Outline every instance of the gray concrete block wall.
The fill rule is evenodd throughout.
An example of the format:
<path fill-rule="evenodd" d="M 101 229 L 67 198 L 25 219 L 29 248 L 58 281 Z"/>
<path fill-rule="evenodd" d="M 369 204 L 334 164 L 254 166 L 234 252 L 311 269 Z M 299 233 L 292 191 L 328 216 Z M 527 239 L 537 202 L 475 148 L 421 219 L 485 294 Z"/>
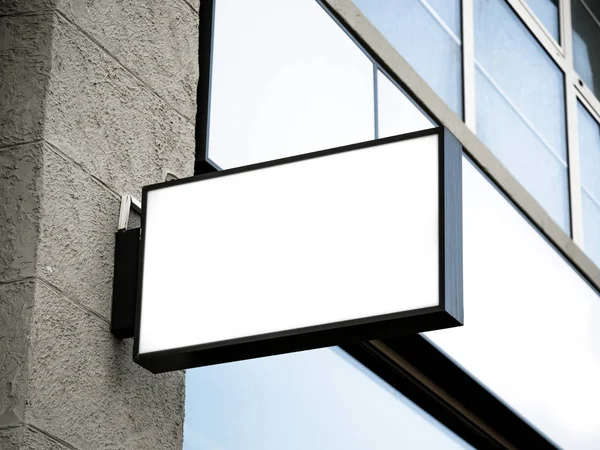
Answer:
<path fill-rule="evenodd" d="M 28 396 L 28 370 L 30 357 L 29 335 L 33 307 L 35 282 L 32 278 L 26 280 L 0 285 L 0 375 L 0 429 L 18 426 L 23 422 L 25 415 L 26 403 Z"/>
<path fill-rule="evenodd" d="M 35 141 L 42 138 L 43 130 L 46 90 L 50 73 L 50 53 L 52 25 L 48 20 L 48 16 L 41 15 L 0 16 L 0 147 Z"/>
<path fill-rule="evenodd" d="M 21 425 L 21 426 L 0 430 L 0 449 L 5 450 L 72 450 L 72 448 L 65 443 L 57 439 L 30 425 Z"/>
<path fill-rule="evenodd" d="M 59 15 L 55 15 L 53 32 L 52 75 L 49 81 L 44 132 L 45 140 L 67 155 L 87 171 L 119 193 L 129 193 L 140 197 L 141 185 L 162 181 L 163 170 L 168 170 L 181 177 L 193 174 L 194 125 L 174 110 L 72 24 Z"/>
<path fill-rule="evenodd" d="M 198 27 L 197 12 L 183 0 L 172 1 L 152 0 L 129 2 L 105 1 L 90 2 L 83 0 L 57 0 L 57 8 L 64 17 L 103 47 L 106 52 L 138 78 L 147 84 L 149 88 L 172 107 L 190 120 L 195 117 L 196 78 L 198 70 L 197 37 L 189 34 L 189 30 Z"/>
<path fill-rule="evenodd" d="M 17 426 L 15 427 L 0 429 L 0 449 L 5 450 L 19 450 L 23 448 L 23 426 Z"/>
<path fill-rule="evenodd" d="M 181 372 L 156 376 L 132 363 L 132 340 L 119 341 L 109 331 L 114 243 L 120 194 L 140 195 L 142 185 L 162 181 L 167 171 L 182 177 L 193 174 L 198 11 L 198 0 L 150 0 L 89 2 L 82 0 L 0 0 L 0 448 L 83 449 L 91 448 L 130 449 L 181 448 L 184 407 L 184 378 Z"/>
<path fill-rule="evenodd" d="M 193 121 L 195 117 L 195 104 L 196 84 L 198 72 L 197 36 L 190 35 L 190 30 L 197 31 L 199 4 L 199 0 L 174 0 L 167 2 L 160 0 L 133 1 L 123 2 L 114 0 L 102 1 L 70 0 L 0 0 L 0 14 L 30 13 L 50 10 L 55 12 L 70 22 L 145 84 L 156 94 L 184 116 Z"/>
<path fill-rule="evenodd" d="M 31 331 L 31 358 L 28 402 L 26 421 L 49 434 L 58 437 L 78 449 L 181 449 L 184 397 L 182 372 L 154 375 L 131 362 L 132 341 L 115 339 L 109 332 L 109 324 L 79 304 L 76 300 L 69 298 L 53 285 L 41 281 L 37 283 Z"/>
<path fill-rule="evenodd" d="M 40 173 L 42 165 L 42 142 L 37 142 L 0 149 L 0 214 L 1 220 L 0 247 L 0 282 L 7 283 L 24 279 L 35 275 L 35 257 L 37 249 L 39 230 L 40 200 Z"/>
<path fill-rule="evenodd" d="M 117 223 L 120 204 L 120 198 L 113 192 L 49 145 L 44 144 L 44 162 L 41 175 L 44 190 L 41 210 L 40 237 L 37 252 L 37 275 L 49 283 L 59 288 L 63 294 L 108 321 L 110 317 L 112 290 L 115 224 Z"/>

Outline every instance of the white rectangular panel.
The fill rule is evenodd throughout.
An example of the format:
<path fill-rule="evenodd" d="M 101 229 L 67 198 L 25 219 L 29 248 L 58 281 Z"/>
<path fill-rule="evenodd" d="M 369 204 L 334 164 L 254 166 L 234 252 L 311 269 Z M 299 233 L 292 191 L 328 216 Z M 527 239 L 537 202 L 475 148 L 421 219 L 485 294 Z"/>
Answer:
<path fill-rule="evenodd" d="M 138 355 L 193 346 L 222 347 L 224 341 L 246 340 L 274 333 L 297 333 L 310 327 L 353 326 L 356 322 L 429 308 L 445 313 L 440 275 L 444 268 L 440 237 L 443 214 L 441 160 L 443 130 L 435 129 L 404 138 L 363 144 L 363 148 L 345 149 L 279 162 L 213 174 L 181 183 L 165 184 L 145 189 L 143 234 L 141 308 L 137 338 Z M 443 326 L 438 316 L 429 326 Z M 456 280 L 445 278 L 450 285 L 457 286 Z M 461 148 L 453 147 L 458 156 Z"/>

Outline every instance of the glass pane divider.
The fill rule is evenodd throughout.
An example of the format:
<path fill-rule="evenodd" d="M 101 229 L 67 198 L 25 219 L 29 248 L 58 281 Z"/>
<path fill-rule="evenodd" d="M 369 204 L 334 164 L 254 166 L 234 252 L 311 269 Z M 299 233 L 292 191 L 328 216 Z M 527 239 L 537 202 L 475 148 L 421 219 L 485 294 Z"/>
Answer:
<path fill-rule="evenodd" d="M 528 29 L 560 68 L 564 73 L 568 67 L 566 62 L 565 53 L 560 45 L 549 34 L 546 29 L 541 23 L 537 17 L 528 6 L 524 4 L 522 0 L 504 0 L 508 3 Z M 563 43 L 565 42 L 563 37 Z"/>
<path fill-rule="evenodd" d="M 462 37 L 462 55 L 463 59 L 462 63 L 463 83 L 463 112 L 465 124 L 474 133 L 476 133 L 476 97 L 475 74 L 475 48 L 474 31 L 473 0 L 462 0 L 461 5 Z"/>
<path fill-rule="evenodd" d="M 586 186 L 582 184 L 582 190 L 592 203 L 600 210 L 600 200 L 597 199 L 594 195 Z"/>
<path fill-rule="evenodd" d="M 571 0 L 559 0 L 558 4 L 559 12 L 559 29 L 560 37 L 564 51 L 564 54 L 569 68 L 573 66 L 572 40 L 571 17 Z"/>
<path fill-rule="evenodd" d="M 558 154 L 556 150 L 551 146 L 531 122 L 511 100 L 510 98 L 485 69 L 482 65 L 475 61 L 475 65 L 477 69 L 487 80 L 514 112 L 516 113 L 519 118 L 536 137 L 541 142 L 545 148 L 562 166 L 567 167 L 567 163 L 562 156 Z"/>
<path fill-rule="evenodd" d="M 435 21 L 454 41 L 457 45 L 461 45 L 460 39 L 454 32 L 444 21 L 426 0 L 417 0 L 427 12 Z"/>
<path fill-rule="evenodd" d="M 577 95 L 574 86 L 577 81 L 574 70 L 571 7 L 571 0 L 561 0 L 559 4 L 560 10 L 561 36 L 565 50 L 566 67 L 564 80 L 565 84 L 565 106 L 566 112 L 568 160 L 570 209 L 571 215 L 571 230 L 572 238 L 576 245 L 584 251 L 584 244 L 583 204 L 581 186 L 581 176 L 577 114 Z"/>
<path fill-rule="evenodd" d="M 577 100 L 575 91 L 569 77 L 565 77 L 565 81 L 567 125 L 568 155 L 569 190 L 570 198 L 571 226 L 573 241 L 582 249 L 584 249 L 583 216 L 579 149 L 578 136 L 577 113 Z"/>
<path fill-rule="evenodd" d="M 378 84 L 378 66 L 376 62 L 373 62 L 373 88 L 374 102 L 373 100 L 374 108 L 374 139 L 379 139 L 379 98 L 378 89 L 379 91 Z"/>

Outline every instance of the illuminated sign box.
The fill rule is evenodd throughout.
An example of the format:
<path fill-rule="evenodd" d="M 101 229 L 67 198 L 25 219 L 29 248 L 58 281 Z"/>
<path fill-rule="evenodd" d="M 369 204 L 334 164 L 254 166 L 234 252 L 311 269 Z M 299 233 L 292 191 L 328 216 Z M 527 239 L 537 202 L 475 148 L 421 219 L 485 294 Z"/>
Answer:
<path fill-rule="evenodd" d="M 462 324 L 462 266 L 461 145 L 446 129 L 438 128 L 145 187 L 143 193 L 142 234 L 134 360 L 154 373 L 270 355 L 455 326 Z"/>

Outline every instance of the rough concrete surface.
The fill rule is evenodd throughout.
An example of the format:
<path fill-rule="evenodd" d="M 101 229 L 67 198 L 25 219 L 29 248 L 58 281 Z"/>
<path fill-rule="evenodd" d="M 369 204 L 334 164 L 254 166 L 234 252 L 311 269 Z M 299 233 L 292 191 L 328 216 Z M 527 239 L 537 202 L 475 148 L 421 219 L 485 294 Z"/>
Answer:
<path fill-rule="evenodd" d="M 51 10 L 56 9 L 79 27 L 173 107 L 191 121 L 195 121 L 196 86 L 198 75 L 198 65 L 197 61 L 198 43 L 197 37 L 199 0 L 173 0 L 166 4 L 161 0 L 140 0 L 123 2 L 111 1 L 65 0 L 0 0 L 0 14 L 10 14 Z"/>
<path fill-rule="evenodd" d="M 35 429 L 26 426 L 24 428 L 22 442 L 20 450 L 73 450 L 68 447 L 57 440 Z"/>
<path fill-rule="evenodd" d="M 18 427 L 6 429 L 0 429 L 0 450 L 72 450 L 57 440 L 31 427 L 23 425 Z"/>
<path fill-rule="evenodd" d="M 164 0 L 140 0 L 123 2 L 109 1 L 69 0 L 58 0 L 57 5 L 58 10 L 98 42 L 113 56 L 134 73 L 177 110 L 191 120 L 195 119 L 195 101 L 198 72 L 198 41 L 197 36 L 198 14 L 193 11 L 185 0 L 171 0 L 166 8 Z"/>
<path fill-rule="evenodd" d="M 89 172 L 122 194 L 129 193 L 139 197 L 143 185 L 162 181 L 163 170 L 167 170 L 181 177 L 193 175 L 194 149 L 194 127 L 150 91 L 78 30 L 59 16 L 55 16 L 52 56 L 52 74 L 48 90 L 44 138 L 79 163 Z"/>
<path fill-rule="evenodd" d="M 39 230 L 40 200 L 40 181 L 39 177 L 42 164 L 42 143 L 35 143 L 0 150 L 0 281 L 5 282 L 17 280 L 34 275 L 35 256 Z"/>
<path fill-rule="evenodd" d="M 131 0 L 0 0 L 0 449 L 181 449 L 184 411 L 184 373 L 153 375 L 132 362 L 132 341 L 114 339 L 109 331 L 114 245 L 120 193 L 140 196 L 141 186 L 161 181 L 168 171 L 181 178 L 193 173 L 195 100 L 197 73 L 197 0 Z"/>
<path fill-rule="evenodd" d="M 34 280 L 28 280 L 4 285 L 0 285 L 0 427 L 18 425 L 23 419 L 26 405 L 29 350 L 28 340 L 34 296 Z"/>
<path fill-rule="evenodd" d="M 0 450 L 22 450 L 23 434 L 23 426 L 4 429 L 0 429 Z"/>
<path fill-rule="evenodd" d="M 0 14 L 9 14 L 14 15 L 14 14 L 47 10 L 54 8 L 56 1 L 54 0 L 0 0 Z"/>
<path fill-rule="evenodd" d="M 184 401 L 183 372 L 153 375 L 132 362 L 132 340 L 117 340 L 108 331 L 108 324 L 84 311 L 43 283 L 37 283 L 31 337 L 32 355 L 30 369 L 30 385 L 26 421 L 80 449 L 175 449 L 181 447 Z"/>
<path fill-rule="evenodd" d="M 40 139 L 43 132 L 44 104 L 50 71 L 51 24 L 48 14 L 30 16 L 0 17 L 0 147 L 32 141 Z"/>
<path fill-rule="evenodd" d="M 114 233 L 116 229 L 120 204 L 120 199 L 86 173 L 81 168 L 62 157 L 45 144 L 41 181 L 43 188 L 41 208 L 40 238 L 38 247 L 37 274 L 52 283 L 67 295 L 109 320 L 112 295 L 113 263 L 114 259 Z"/>
<path fill-rule="evenodd" d="M 199 12 L 200 8 L 200 0 L 187 0 L 188 3 L 195 11 Z"/>

